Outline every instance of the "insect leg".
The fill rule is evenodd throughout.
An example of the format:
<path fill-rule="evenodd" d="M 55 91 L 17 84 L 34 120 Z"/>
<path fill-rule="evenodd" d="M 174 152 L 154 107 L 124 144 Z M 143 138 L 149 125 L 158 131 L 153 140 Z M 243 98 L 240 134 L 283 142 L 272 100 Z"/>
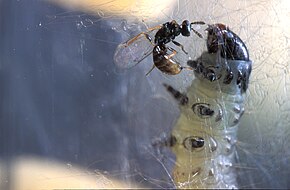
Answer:
<path fill-rule="evenodd" d="M 182 105 L 186 105 L 188 102 L 188 97 L 184 94 L 183 94 L 177 90 L 172 87 L 172 86 L 165 84 L 162 85 L 171 93 L 171 95 Z"/>
<path fill-rule="evenodd" d="M 194 70 L 190 67 L 182 67 L 182 69 L 186 69 L 192 71 Z"/>
<path fill-rule="evenodd" d="M 168 55 L 166 55 L 166 58 L 169 59 L 175 55 L 176 55 L 177 51 L 170 47 L 167 47 L 168 50 L 172 51 L 172 53 Z M 193 70 L 191 67 L 187 67 L 181 66 L 182 69 Z"/>
<path fill-rule="evenodd" d="M 189 54 L 184 50 L 184 46 L 178 42 L 173 40 L 172 41 L 175 45 L 180 47 L 185 54 Z"/>
<path fill-rule="evenodd" d="M 139 33 L 139 34 L 128 41 L 126 43 L 127 47 L 128 46 L 135 41 L 142 35 L 144 35 L 149 42 L 150 40 L 150 43 L 154 46 L 156 45 L 152 42 L 152 38 L 149 36 L 148 32 L 149 33 L 154 30 L 160 29 L 161 27 L 162 26 L 157 26 L 155 27 L 150 28 L 145 32 L 143 32 Z"/>
<path fill-rule="evenodd" d="M 152 72 L 155 67 L 154 63 L 152 67 L 146 74 L 147 77 L 151 72 Z"/>
<path fill-rule="evenodd" d="M 141 62 L 150 55 L 151 55 L 153 51 L 150 51 L 148 54 L 144 54 L 144 57 L 143 58 L 139 60 L 137 64 L 139 64 Z"/>
<path fill-rule="evenodd" d="M 171 58 L 177 54 L 177 51 L 170 47 L 168 47 L 166 48 L 172 52 L 172 53 L 168 55 L 166 55 L 166 59 L 170 59 Z"/>
<path fill-rule="evenodd" d="M 171 135 L 169 136 L 165 135 L 167 134 L 162 134 L 162 136 L 161 136 L 157 139 L 152 142 L 152 146 L 155 147 L 161 148 L 164 147 L 170 147 L 174 146 L 177 142 L 177 141 L 176 137 Z"/>
<path fill-rule="evenodd" d="M 128 46 L 135 41 L 142 35 L 144 35 L 145 36 L 147 40 L 149 40 L 152 45 L 154 45 L 152 41 L 152 39 L 147 33 L 143 32 L 139 33 L 139 34 L 128 41 L 126 43 L 127 47 Z"/>

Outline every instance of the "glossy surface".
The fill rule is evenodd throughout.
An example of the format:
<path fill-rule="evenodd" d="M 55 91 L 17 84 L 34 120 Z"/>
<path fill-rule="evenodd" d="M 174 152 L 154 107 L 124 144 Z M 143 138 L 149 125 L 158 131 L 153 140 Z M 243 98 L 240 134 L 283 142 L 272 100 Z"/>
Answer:
<path fill-rule="evenodd" d="M 37 174 L 44 177 L 38 183 L 45 184 L 55 180 L 63 181 L 80 175 L 98 180 L 98 172 L 104 172 L 121 180 L 129 186 L 134 182 L 153 188 L 168 188 L 174 186 L 168 174 L 172 170 L 175 157 L 168 148 L 160 152 L 151 146 L 153 139 L 163 138 L 162 134 L 169 134 L 179 114 L 178 105 L 162 84 L 166 82 L 182 92 L 194 77 L 188 70 L 173 77 L 165 76 L 154 70 L 148 77 L 144 77 L 152 65 L 151 59 L 135 67 L 125 74 L 116 71 L 113 61 L 113 52 L 117 45 L 145 30 L 145 24 L 149 27 L 175 18 L 180 24 L 184 19 L 197 20 L 204 20 L 208 23 L 226 23 L 247 45 L 253 65 L 250 84 L 246 93 L 246 104 L 244 109 L 236 104 L 231 108 L 229 120 L 233 125 L 238 112 L 245 113 L 240 121 L 237 140 L 229 134 L 224 134 L 222 140 L 226 143 L 222 154 L 232 153 L 231 144 L 236 143 L 238 159 L 236 165 L 224 159 L 215 163 L 223 169 L 224 174 L 231 172 L 232 167 L 237 168 L 237 184 L 243 188 L 289 188 L 290 131 L 289 127 L 290 109 L 289 96 L 290 85 L 289 78 L 289 0 L 260 1 L 262 0 L 180 1 L 176 4 L 172 3 L 163 11 L 157 11 L 161 15 L 152 19 L 146 17 L 140 18 L 140 22 L 118 21 L 108 26 L 108 22 L 103 15 L 95 17 L 86 13 L 63 9 L 42 1 L 13 1 L 5 0 L 1 2 L 0 21 L 0 102 L 1 106 L 0 125 L 1 171 L 8 171 L 1 182 L 8 190 L 10 183 L 15 182 L 9 173 L 12 166 L 10 161 L 18 156 L 29 155 L 56 160 L 70 171 L 77 171 L 78 166 L 85 168 L 77 175 L 72 176 L 73 172 L 63 172 L 47 178 L 47 171 L 39 170 Z M 192 60 L 197 59 L 206 48 L 203 40 L 194 37 L 182 41 Z M 223 106 L 213 101 L 208 103 L 214 105 L 215 115 L 207 121 L 220 124 L 224 115 Z M 211 134 L 204 139 L 212 145 L 207 154 L 214 154 L 219 147 L 214 136 Z M 208 183 L 212 181 L 215 171 L 211 170 L 204 173 Z M 202 168 L 198 166 L 191 170 L 193 176 L 201 176 Z M 175 57 L 186 66 L 186 62 L 189 58 L 180 54 Z M 26 183 L 36 179 L 24 174 Z M 190 103 L 187 115 L 193 114 Z M 212 162 L 204 161 L 208 166 L 212 166 Z M 88 9 L 93 10 L 94 5 L 90 4 Z M 229 77 L 225 77 L 226 81 L 231 81 Z M 196 155 L 203 159 L 205 155 Z M 134 23 L 136 27 L 130 28 Z M 115 31 L 110 28 L 119 29 Z"/>

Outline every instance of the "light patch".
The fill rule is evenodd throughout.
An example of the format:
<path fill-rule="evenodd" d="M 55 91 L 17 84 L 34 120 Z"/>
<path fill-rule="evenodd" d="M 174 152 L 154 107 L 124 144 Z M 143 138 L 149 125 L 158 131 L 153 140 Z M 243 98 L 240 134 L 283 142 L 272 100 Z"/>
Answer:
<path fill-rule="evenodd" d="M 89 13 L 98 15 L 102 14 L 102 12 L 106 13 L 117 14 L 121 15 L 124 17 L 132 16 L 144 19 L 145 20 L 149 20 L 158 17 L 160 13 L 167 14 L 173 10 L 167 5 L 171 4 L 175 4 L 176 0 L 157 0 L 159 1 L 151 0 L 116 0 L 112 1 L 108 0 L 82 0 L 84 1 L 76 0 L 50 0 L 53 2 L 70 9 L 81 10 Z"/>

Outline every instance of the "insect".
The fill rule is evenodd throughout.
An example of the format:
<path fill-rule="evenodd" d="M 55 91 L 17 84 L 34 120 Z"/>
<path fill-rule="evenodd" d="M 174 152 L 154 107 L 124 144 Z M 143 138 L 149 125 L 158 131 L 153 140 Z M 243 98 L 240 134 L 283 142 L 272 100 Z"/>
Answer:
<path fill-rule="evenodd" d="M 208 53 L 216 53 L 220 50 L 220 55 L 224 58 L 232 60 L 240 60 L 249 61 L 249 54 L 246 46 L 239 36 L 229 29 L 226 25 L 218 23 L 219 24 L 209 25 L 206 31 L 208 31 L 207 46 Z"/>
<path fill-rule="evenodd" d="M 202 35 L 200 33 L 193 29 L 193 25 L 202 25 L 206 23 L 199 21 L 190 23 L 188 20 L 183 20 L 182 24 L 178 24 L 175 20 L 170 21 L 172 22 L 167 22 L 161 25 L 151 28 L 149 28 L 146 32 L 142 32 L 136 36 L 124 43 L 120 44 L 117 48 L 115 52 L 114 59 L 115 64 L 122 68 L 131 68 L 139 63 L 152 53 L 153 55 L 153 60 L 154 64 L 152 68 L 146 75 L 147 75 L 156 67 L 162 72 L 169 75 L 175 75 L 180 73 L 182 69 L 186 68 L 191 70 L 191 67 L 184 67 L 179 64 L 173 57 L 177 54 L 177 50 L 165 45 L 171 42 L 181 48 L 184 53 L 187 54 L 185 50 L 183 45 L 176 41 L 175 42 L 175 38 L 180 35 L 188 37 L 192 31 L 198 36 L 202 39 Z M 155 35 L 153 41 L 149 34 L 155 30 L 158 30 Z"/>
<path fill-rule="evenodd" d="M 228 27 L 223 24 L 215 24 L 213 25 L 209 25 L 207 29 L 208 33 L 207 42 L 207 47 L 208 53 L 212 55 L 219 54 L 221 58 L 223 58 L 230 61 L 231 60 L 239 61 L 241 65 L 245 62 L 249 62 L 249 54 L 246 46 L 239 36 L 232 32 Z M 214 64 L 205 66 L 204 61 L 198 60 L 200 61 L 188 61 L 188 65 L 189 65 L 194 69 L 196 73 L 211 81 L 218 80 L 224 75 L 223 80 L 223 84 L 230 84 L 234 78 L 233 68 L 232 70 L 230 63 L 225 64 L 221 64 L 217 62 Z M 252 68 L 252 64 L 243 64 L 244 68 L 241 68 L 242 66 L 237 66 L 237 73 L 235 79 L 238 87 L 244 92 L 248 89 L 249 78 Z"/>
<path fill-rule="evenodd" d="M 234 161 L 235 157 L 235 146 L 238 124 L 244 112 L 244 94 L 247 90 L 252 66 L 252 63 L 249 58 L 249 53 L 245 44 L 236 34 L 223 24 L 214 24 L 208 26 L 207 46 L 207 51 L 203 52 L 202 55 L 195 60 L 189 60 L 187 63 L 194 71 L 196 77 L 193 81 L 186 94 L 180 92 L 169 85 L 164 85 L 172 96 L 179 102 L 181 112 L 180 116 L 167 141 L 172 143 L 163 143 L 167 146 L 169 146 L 176 157 L 176 163 L 172 173 L 174 181 L 179 188 L 236 188 L 237 186 Z"/>

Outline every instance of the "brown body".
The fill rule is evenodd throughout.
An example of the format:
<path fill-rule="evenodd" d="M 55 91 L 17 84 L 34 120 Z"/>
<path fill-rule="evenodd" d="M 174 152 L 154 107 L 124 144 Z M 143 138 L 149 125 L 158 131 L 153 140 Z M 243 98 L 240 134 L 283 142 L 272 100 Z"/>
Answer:
<path fill-rule="evenodd" d="M 176 54 L 176 51 L 169 48 L 170 47 L 165 47 L 165 45 L 158 45 L 154 47 L 153 52 L 153 56 L 154 66 L 164 73 L 170 75 L 175 75 L 180 73 L 183 68 L 181 65 L 171 58 Z M 173 52 L 170 54 L 168 54 L 167 51 L 170 50 Z"/>

